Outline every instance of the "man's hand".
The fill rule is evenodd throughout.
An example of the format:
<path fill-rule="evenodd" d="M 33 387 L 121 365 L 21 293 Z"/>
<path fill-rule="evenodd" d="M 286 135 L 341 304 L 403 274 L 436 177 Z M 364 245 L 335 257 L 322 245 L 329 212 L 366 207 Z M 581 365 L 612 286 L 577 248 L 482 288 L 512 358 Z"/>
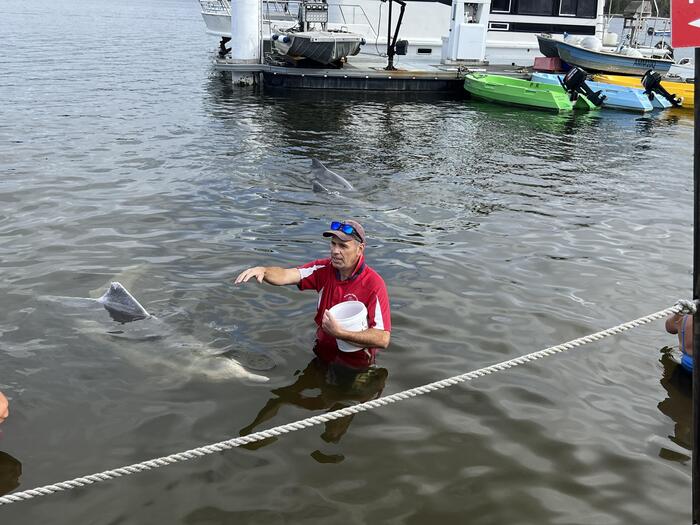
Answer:
<path fill-rule="evenodd" d="M 1 423 L 8 417 L 9 413 L 9 404 L 7 398 L 0 391 L 0 423 Z"/>
<path fill-rule="evenodd" d="M 238 284 L 248 282 L 252 277 L 256 278 L 259 283 L 262 283 L 265 276 L 266 267 L 258 267 L 250 268 L 242 272 L 235 280 L 235 284 Z"/>
<path fill-rule="evenodd" d="M 296 284 L 300 283 L 301 277 L 301 272 L 296 268 L 290 268 L 286 269 L 272 266 L 263 267 L 259 266 L 250 268 L 242 272 L 235 280 L 235 284 L 245 283 L 254 277 L 260 283 L 265 282 L 269 284 L 278 286 Z"/>
<path fill-rule="evenodd" d="M 325 310 L 323 315 L 321 327 L 328 334 L 332 336 L 337 338 L 342 336 L 345 332 L 339 323 L 335 318 L 330 312 L 329 310 Z"/>

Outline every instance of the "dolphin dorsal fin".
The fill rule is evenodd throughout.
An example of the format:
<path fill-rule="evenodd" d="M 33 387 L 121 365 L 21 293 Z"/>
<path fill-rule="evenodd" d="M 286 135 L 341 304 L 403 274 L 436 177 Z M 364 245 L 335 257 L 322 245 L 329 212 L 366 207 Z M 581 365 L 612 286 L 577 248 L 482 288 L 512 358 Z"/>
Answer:
<path fill-rule="evenodd" d="M 118 282 L 112 282 L 109 289 L 97 300 L 111 313 L 115 313 L 120 314 L 119 317 L 120 322 L 134 321 L 151 317 L 147 310 L 141 305 L 125 287 Z"/>

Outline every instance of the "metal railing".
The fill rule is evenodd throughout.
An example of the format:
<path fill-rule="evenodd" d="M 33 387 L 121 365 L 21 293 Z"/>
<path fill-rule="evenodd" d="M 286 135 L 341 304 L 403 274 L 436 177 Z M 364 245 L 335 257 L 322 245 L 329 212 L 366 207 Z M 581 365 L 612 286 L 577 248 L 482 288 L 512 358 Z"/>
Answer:
<path fill-rule="evenodd" d="M 295 22 L 298 18 L 300 0 L 262 0 L 262 14 L 264 23 L 281 22 Z M 379 28 L 375 28 L 362 6 L 355 4 L 329 4 L 329 10 L 332 14 L 335 10 L 338 15 L 337 19 L 342 20 L 342 25 L 366 25 L 376 40 Z M 230 0 L 199 0 L 202 14 L 226 16 L 231 16 Z"/>
<path fill-rule="evenodd" d="M 230 2 L 226 0 L 199 0 L 201 8 L 203 14 L 222 15 L 224 14 L 230 16 Z"/>

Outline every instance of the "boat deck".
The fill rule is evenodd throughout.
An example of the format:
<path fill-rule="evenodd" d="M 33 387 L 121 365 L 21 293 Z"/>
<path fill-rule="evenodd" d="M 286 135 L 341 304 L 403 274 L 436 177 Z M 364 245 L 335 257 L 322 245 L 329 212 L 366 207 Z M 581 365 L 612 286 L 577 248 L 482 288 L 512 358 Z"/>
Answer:
<path fill-rule="evenodd" d="M 475 71 L 514 76 L 524 78 L 529 72 L 526 68 L 477 64 L 441 64 L 422 59 L 408 59 L 404 57 L 396 57 L 395 62 L 396 70 L 386 71 L 387 60 L 385 57 L 360 55 L 349 58 L 343 68 L 318 68 L 300 67 L 266 64 L 237 64 L 228 59 L 216 58 L 214 65 L 217 70 L 242 73 L 260 73 L 263 85 L 268 88 L 403 92 L 454 93 L 463 91 L 463 75 L 469 71 Z"/>

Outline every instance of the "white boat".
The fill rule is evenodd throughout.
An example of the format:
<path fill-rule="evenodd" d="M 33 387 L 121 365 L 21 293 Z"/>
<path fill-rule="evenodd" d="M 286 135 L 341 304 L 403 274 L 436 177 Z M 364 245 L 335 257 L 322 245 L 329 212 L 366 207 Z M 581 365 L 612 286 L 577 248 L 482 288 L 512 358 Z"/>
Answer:
<path fill-rule="evenodd" d="M 563 61 L 573 66 L 581 67 L 588 71 L 641 76 L 648 70 L 655 70 L 665 74 L 675 62 L 669 59 L 658 59 L 645 57 L 637 50 L 631 49 L 626 53 L 605 51 L 600 48 L 592 49 L 580 45 L 576 45 L 565 42 L 556 42 L 559 56 Z"/>
<path fill-rule="evenodd" d="M 693 61 L 689 58 L 683 58 L 673 65 L 670 69 L 667 76 L 673 78 L 677 78 L 684 82 L 694 81 L 695 75 L 695 66 Z"/>
<path fill-rule="evenodd" d="M 556 35 L 570 34 L 603 37 L 604 19 L 604 0 L 491 0 L 486 43 L 486 61 L 492 64 L 532 65 L 534 58 L 540 55 L 536 34 L 545 32 Z M 400 29 L 400 38 L 408 42 L 406 56 L 412 60 L 424 58 L 434 63 L 441 61 L 443 44 L 447 42 L 450 29 L 452 2 L 448 0 L 406 0 L 406 9 Z M 327 0 L 329 8 L 328 30 L 342 30 L 362 35 L 367 41 L 359 53 L 363 54 L 384 55 L 387 45 L 389 3 L 378 0 L 352 0 L 352 4 L 337 0 Z M 286 30 L 296 25 L 299 1 L 283 0 L 262 0 L 263 38 L 268 41 L 275 30 Z M 231 37 L 230 0 L 200 0 L 201 11 L 208 33 L 221 37 Z M 468 20 L 473 5 L 465 1 L 464 7 Z"/>

